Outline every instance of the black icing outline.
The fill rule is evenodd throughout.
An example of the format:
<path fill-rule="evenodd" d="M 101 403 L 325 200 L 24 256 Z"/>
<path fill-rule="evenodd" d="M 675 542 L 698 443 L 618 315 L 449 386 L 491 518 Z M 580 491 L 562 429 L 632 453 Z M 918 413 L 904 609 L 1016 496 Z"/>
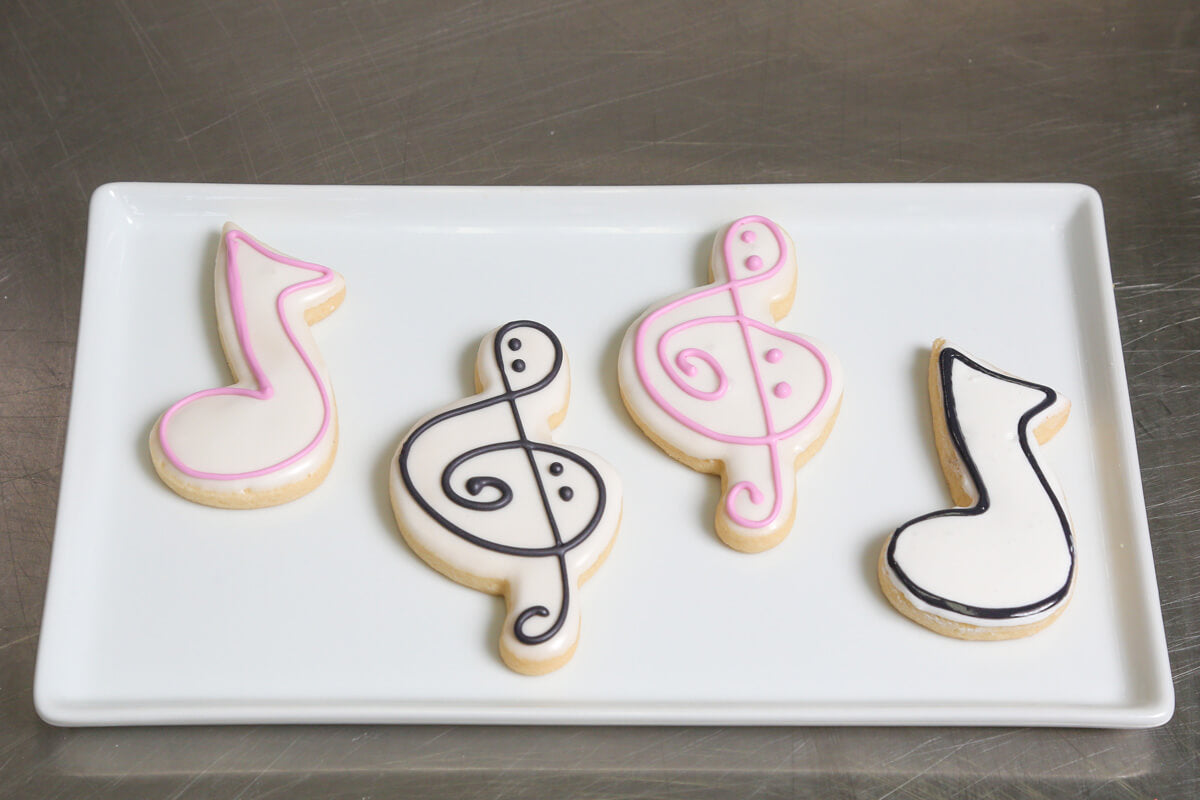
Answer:
<path fill-rule="evenodd" d="M 939 354 L 939 378 L 942 388 L 943 408 L 951 440 L 978 493 L 978 500 L 974 506 L 952 508 L 922 515 L 902 525 L 892 534 L 886 553 L 886 560 L 889 567 L 905 587 L 928 605 L 965 616 L 983 619 L 1017 619 L 1042 613 L 1060 604 L 1069 593 L 1074 577 L 1076 564 L 1073 535 L 1068 515 L 1045 475 L 1032 450 L 1029 440 L 1029 425 L 1033 418 L 1056 403 L 1059 395 L 1050 387 L 1021 379 L 990 369 L 954 348 L 946 347 Z M 951 375 L 953 363 L 956 359 L 975 370 L 991 377 L 1043 392 L 1043 400 L 1020 417 L 1017 433 L 1021 448 L 1057 514 L 1066 541 L 1070 562 L 1066 580 L 1061 588 L 1043 600 L 1016 607 L 998 608 L 973 606 L 934 594 L 914 583 L 899 566 L 894 555 L 897 540 L 906 528 L 929 519 L 950 516 L 980 516 L 990 508 L 987 488 L 971 455 L 958 420 Z"/>
<path fill-rule="evenodd" d="M 554 557 L 558 563 L 562 587 L 562 604 L 554 624 L 541 634 L 530 636 L 523 631 L 524 624 L 534 616 L 545 617 L 551 613 L 544 605 L 535 605 L 521 611 L 514 623 L 514 636 L 524 644 L 533 645 L 544 643 L 554 637 L 564 624 L 570 600 L 570 580 L 566 564 L 566 554 L 586 540 L 598 525 L 606 507 L 606 486 L 600 473 L 593 464 L 574 452 L 550 443 L 532 441 L 527 436 L 516 402 L 519 398 L 536 393 L 549 386 L 558 374 L 564 361 L 563 348 L 554 333 L 543 324 L 528 320 L 509 322 L 496 332 L 493 342 L 493 353 L 505 390 L 500 394 L 439 413 L 419 425 L 405 440 L 398 457 L 400 475 L 409 493 L 421 508 L 443 528 L 478 547 L 508 555 L 533 558 Z M 459 527 L 436 511 L 415 488 L 407 467 L 412 444 L 431 428 L 453 418 L 487 408 L 504 402 L 509 404 L 518 433 L 516 440 L 485 444 L 458 455 L 442 470 L 441 485 L 448 499 L 458 505 L 476 510 L 493 511 L 507 506 L 513 497 L 511 488 L 502 478 L 491 476 L 474 476 L 467 481 L 466 488 L 473 497 L 488 489 L 494 489 L 500 494 L 489 500 L 480 500 L 464 497 L 452 487 L 450 478 L 453 471 L 477 456 L 502 450 L 521 449 L 526 453 L 555 542 L 552 546 L 538 548 L 516 547 L 493 542 Z M 564 541 L 560 532 L 535 457 L 535 452 L 545 452 L 576 463 L 592 476 L 598 489 L 596 510 L 579 534 Z M 554 360 L 551 370 L 540 380 L 523 389 L 512 390 L 503 358 L 502 343 L 507 333 L 516 328 L 530 328 L 540 331 L 549 339 L 554 349 Z"/>

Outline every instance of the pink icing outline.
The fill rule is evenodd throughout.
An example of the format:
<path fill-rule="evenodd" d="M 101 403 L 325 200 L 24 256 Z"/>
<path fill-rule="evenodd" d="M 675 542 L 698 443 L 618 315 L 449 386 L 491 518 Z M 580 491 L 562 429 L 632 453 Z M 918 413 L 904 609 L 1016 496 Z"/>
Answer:
<path fill-rule="evenodd" d="M 738 290 L 743 286 L 768 280 L 782 269 L 788 257 L 787 240 L 776 224 L 765 217 L 752 215 L 736 220 L 729 228 L 722 244 L 726 279 L 671 302 L 650 313 L 640 325 L 635 335 L 634 348 L 635 365 L 643 386 L 651 397 L 671 418 L 697 433 L 720 442 L 751 446 L 766 445 L 771 460 L 774 501 L 771 511 L 763 520 L 751 520 L 740 515 L 734 508 L 737 495 L 746 491 L 752 504 L 757 505 L 765 499 L 762 491 L 751 481 L 739 481 L 728 490 L 725 502 L 726 513 L 735 523 L 748 528 L 764 528 L 778 518 L 782 505 L 782 472 L 778 443 L 805 428 L 825 407 L 831 392 L 832 373 L 827 359 L 816 346 L 799 336 L 770 326 L 745 315 Z M 702 358 L 718 375 L 720 393 L 704 393 L 689 386 L 671 370 L 666 341 L 677 333 L 697 325 L 735 322 L 741 330 L 764 418 L 766 432 L 763 436 L 749 437 L 717 432 L 688 417 L 673 407 L 653 385 L 645 363 L 646 340 L 649 327 L 660 317 L 686 304 L 726 291 L 730 294 L 735 311 L 734 316 L 716 316 L 693 318 L 670 328 L 660 336 L 656 347 L 661 365 L 669 378 L 686 393 L 699 399 L 714 400 L 723 395 L 728 386 L 726 375 L 712 355 L 692 348 L 682 351 L 677 358 L 683 358 L 684 354 Z M 777 433 L 766 396 L 766 391 L 750 336 L 751 327 L 787 340 L 805 348 L 817 358 L 823 369 L 824 385 L 820 398 L 811 410 L 798 422 L 784 431 Z M 774 235 L 780 251 L 779 259 L 769 270 L 741 279 L 733 278 L 731 248 L 738 228 L 751 223 L 761 223 Z"/>
<path fill-rule="evenodd" d="M 235 386 L 209 389 L 196 392 L 175 403 L 163 414 L 159 428 L 159 442 L 166 458 L 181 472 L 194 478 L 214 480 L 233 480 L 263 476 L 285 468 L 297 462 L 315 449 L 329 429 L 332 415 L 331 403 L 328 391 L 315 365 L 299 342 L 287 319 L 284 309 L 285 300 L 296 291 L 332 282 L 334 271 L 327 267 L 297 260 L 271 251 L 242 231 L 232 230 L 225 234 L 227 285 L 237 338 L 259 389 L 248 389 Z M 299 452 L 271 466 L 240 473 L 214 473 L 195 470 L 183 463 L 170 447 L 167 440 L 168 423 L 179 409 L 199 399 L 214 396 L 241 396 L 264 400 L 274 396 L 274 388 L 255 355 L 248 336 L 240 272 L 237 267 L 235 242 L 249 244 L 254 250 L 272 260 L 285 265 L 319 272 L 320 277 L 292 285 L 281 291 L 276 300 L 276 310 L 285 333 L 317 384 L 323 404 L 323 417 L 320 429 L 311 442 Z"/>
<path fill-rule="evenodd" d="M 694 377 L 699 372 L 689 359 L 696 358 L 704 362 L 715 374 L 718 380 L 718 386 L 710 392 L 697 389 L 684 382 L 677 381 L 677 385 L 685 392 L 698 399 L 713 400 L 723 397 L 728 388 L 728 378 L 718 362 L 710 353 L 696 348 L 686 348 L 677 354 L 675 361 L 681 372 L 690 377 Z"/>

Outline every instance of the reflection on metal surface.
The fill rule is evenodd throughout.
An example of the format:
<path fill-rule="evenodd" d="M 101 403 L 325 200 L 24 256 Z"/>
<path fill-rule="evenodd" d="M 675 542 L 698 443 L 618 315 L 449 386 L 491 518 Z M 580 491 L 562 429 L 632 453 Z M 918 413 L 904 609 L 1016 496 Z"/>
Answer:
<path fill-rule="evenodd" d="M 99 777 L 138 774 L 306 775 L 323 772 L 418 773 L 431 775 L 475 771 L 490 773 L 559 772 L 620 776 L 728 773 L 810 775 L 833 774 L 901 778 L 917 775 L 947 776 L 976 775 L 983 771 L 992 777 L 1119 780 L 1142 774 L 1154 766 L 1152 734 L 1145 731 L 1090 731 L 1010 729 L 826 728 L 655 728 L 410 726 L 406 727 L 264 727 L 241 728 L 109 729 L 76 730 L 49 750 L 47 762 L 62 774 Z M 247 745 L 230 748 L 233 738 Z M 1031 734 L 1040 740 L 1031 747 Z"/>

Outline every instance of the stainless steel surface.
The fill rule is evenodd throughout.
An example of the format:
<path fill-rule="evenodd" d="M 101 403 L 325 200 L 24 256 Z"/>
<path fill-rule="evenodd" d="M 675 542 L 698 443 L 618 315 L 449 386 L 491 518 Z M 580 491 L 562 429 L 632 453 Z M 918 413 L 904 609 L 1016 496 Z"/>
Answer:
<path fill-rule="evenodd" d="M 398 796 L 893 797 L 1191 797 L 1200 793 L 1200 560 L 1193 536 L 1200 519 L 1200 255 L 1200 8 L 1194 3 L 649 3 L 570 0 L 522 3 L 269 3 L 10 1 L 0 8 L 0 660 L 0 795 L 7 797 L 383 797 Z M 88 194 L 112 179 L 303 183 L 670 183 L 975 180 L 1086 182 L 1104 198 L 1145 490 L 1177 692 L 1177 715 L 1163 729 L 1133 732 L 999 729 L 576 729 L 412 727 L 281 727 L 61 730 L 41 724 L 32 709 L 31 682 L 54 517 L 78 315 Z"/>

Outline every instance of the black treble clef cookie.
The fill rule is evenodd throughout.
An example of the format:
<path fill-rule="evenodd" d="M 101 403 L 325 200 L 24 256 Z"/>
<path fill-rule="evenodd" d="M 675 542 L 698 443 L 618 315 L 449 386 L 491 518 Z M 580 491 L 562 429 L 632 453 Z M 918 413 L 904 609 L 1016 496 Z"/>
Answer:
<path fill-rule="evenodd" d="M 573 654 L 579 636 L 578 586 L 597 569 L 609 550 L 620 521 L 622 488 L 613 468 L 593 453 L 553 442 L 552 430 L 566 415 L 570 385 L 568 365 L 560 341 L 545 325 L 531 321 L 513 321 L 486 335 L 479 347 L 475 380 L 481 391 L 423 419 L 404 437 L 393 460 L 390 479 L 392 503 L 401 532 L 413 550 L 430 565 L 461 584 L 506 598 L 508 610 L 500 638 L 501 657 L 510 668 L 526 674 L 545 674 L 563 665 Z"/>

